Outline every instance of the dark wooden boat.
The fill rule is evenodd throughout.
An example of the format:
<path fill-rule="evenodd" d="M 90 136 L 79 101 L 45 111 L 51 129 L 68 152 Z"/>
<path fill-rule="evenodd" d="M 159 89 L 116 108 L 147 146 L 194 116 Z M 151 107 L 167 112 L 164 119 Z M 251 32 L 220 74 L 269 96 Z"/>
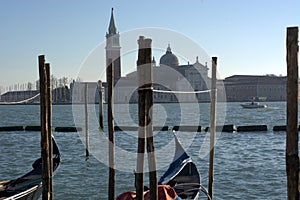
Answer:
<path fill-rule="evenodd" d="M 200 175 L 197 168 L 195 164 L 190 157 L 183 148 L 175 134 L 174 135 L 176 148 L 174 158 L 172 162 L 167 170 L 160 179 L 158 183 L 161 184 L 166 184 L 171 186 L 176 192 L 178 196 L 182 199 L 194 199 L 194 200 L 199 198 L 201 191 L 210 199 L 207 191 L 201 184 Z"/>
<path fill-rule="evenodd" d="M 42 160 L 43 159 L 39 158 L 32 165 L 33 169 L 29 172 L 22 176 L 18 178 L 17 179 L 0 182 L 0 200 L 37 200 L 40 196 L 42 192 Z M 59 149 L 53 137 L 52 136 L 53 146 L 53 172 L 58 168 L 60 161 L 60 154 Z"/>

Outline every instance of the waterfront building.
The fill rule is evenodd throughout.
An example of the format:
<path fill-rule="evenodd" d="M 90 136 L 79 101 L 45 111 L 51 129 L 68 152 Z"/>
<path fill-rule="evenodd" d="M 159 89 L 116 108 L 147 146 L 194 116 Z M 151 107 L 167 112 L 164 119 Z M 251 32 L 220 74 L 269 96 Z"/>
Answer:
<path fill-rule="evenodd" d="M 211 84 L 211 80 L 208 76 L 208 69 L 207 64 L 200 63 L 197 56 L 195 64 L 180 65 L 179 60 L 175 54 L 173 54 L 169 43 L 165 55 L 162 55 L 159 61 L 159 65 L 157 65 L 154 56 L 152 61 L 153 73 L 153 82 L 155 90 L 182 91 L 196 91 L 208 90 Z M 115 103 L 136 103 L 138 98 L 137 91 L 137 71 L 128 74 L 121 78 L 121 55 L 120 36 L 117 32 L 117 29 L 112 9 L 108 30 L 106 34 L 106 60 L 107 66 L 113 62 L 115 80 L 114 97 Z M 154 102 L 206 102 L 210 100 L 209 93 L 201 94 L 184 94 L 160 93 L 154 92 Z M 105 99 L 107 100 L 107 95 L 105 95 Z M 105 86 L 105 91 L 108 91 Z"/>
<path fill-rule="evenodd" d="M 19 91 L 9 91 L 1 95 L 0 96 L 0 102 L 13 103 L 34 104 L 38 104 L 40 101 L 40 97 L 37 95 L 40 93 L 39 90 L 21 90 Z M 70 89 L 66 86 L 62 87 L 59 87 L 52 90 L 52 103 L 55 104 L 63 104 L 70 103 L 71 98 L 71 94 Z"/>
<path fill-rule="evenodd" d="M 85 91 L 87 88 L 87 101 L 90 105 L 91 104 L 99 103 L 100 99 L 100 92 L 102 92 L 102 98 L 104 97 L 103 90 L 102 82 L 101 81 L 95 82 L 77 82 L 73 81 L 70 85 L 70 90 L 72 93 L 70 100 L 70 103 L 77 104 L 81 104 L 85 103 Z"/>
<path fill-rule="evenodd" d="M 172 53 L 170 45 L 167 48 L 166 52 L 160 59 L 160 64 L 156 66 L 155 57 L 152 62 L 153 72 L 153 82 L 154 90 L 158 91 L 158 90 L 194 92 L 208 90 L 211 83 L 211 81 L 207 74 L 208 70 L 207 65 L 202 65 L 199 61 L 197 56 L 195 64 L 180 65 L 177 56 Z M 138 99 L 137 91 L 137 70 L 126 75 L 125 77 L 121 77 L 115 85 L 114 95 L 116 103 L 136 103 Z M 210 101 L 209 92 L 201 94 L 193 94 L 168 93 L 154 92 L 154 102 L 160 103 L 175 102 L 205 102 Z"/>
<path fill-rule="evenodd" d="M 234 75 L 224 79 L 224 84 L 226 92 L 227 101 L 250 101 L 254 98 L 255 100 L 268 101 L 286 101 L 286 86 L 287 76 L 281 76 L 267 75 L 263 76 L 245 75 Z"/>
<path fill-rule="evenodd" d="M 39 94 L 39 91 L 37 90 L 23 90 L 21 91 L 9 91 L 5 93 L 0 96 L 0 102 L 19 102 L 24 100 L 29 99 Z M 29 102 L 31 103 L 38 102 L 39 102 L 39 97 L 36 98 Z"/>

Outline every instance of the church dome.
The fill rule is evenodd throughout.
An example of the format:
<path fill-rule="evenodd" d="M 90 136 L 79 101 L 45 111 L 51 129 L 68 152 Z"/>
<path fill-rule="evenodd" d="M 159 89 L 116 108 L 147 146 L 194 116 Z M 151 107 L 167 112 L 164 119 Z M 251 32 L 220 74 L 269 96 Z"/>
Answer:
<path fill-rule="evenodd" d="M 166 52 L 160 59 L 160 65 L 174 66 L 178 66 L 179 64 L 177 56 L 173 54 L 171 50 L 170 46 L 169 44 Z"/>

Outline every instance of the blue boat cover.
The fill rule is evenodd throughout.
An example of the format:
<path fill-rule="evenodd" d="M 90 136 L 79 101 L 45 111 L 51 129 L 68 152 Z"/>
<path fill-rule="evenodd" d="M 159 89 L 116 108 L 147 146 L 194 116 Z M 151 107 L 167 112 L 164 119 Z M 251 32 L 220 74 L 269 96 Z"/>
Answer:
<path fill-rule="evenodd" d="M 174 188 L 179 197 L 183 199 L 194 199 L 198 197 L 200 188 L 201 187 L 200 182 L 200 175 L 195 164 L 192 161 L 190 157 L 185 151 L 179 141 L 175 134 L 174 135 L 176 148 L 174 158 L 172 162 L 167 170 L 159 180 L 158 184 L 164 184 L 169 185 Z"/>

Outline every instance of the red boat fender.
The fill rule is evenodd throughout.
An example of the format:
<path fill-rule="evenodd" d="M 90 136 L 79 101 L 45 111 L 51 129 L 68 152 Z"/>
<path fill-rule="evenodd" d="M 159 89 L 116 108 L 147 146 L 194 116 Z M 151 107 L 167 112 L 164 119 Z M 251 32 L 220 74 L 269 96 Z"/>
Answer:
<path fill-rule="evenodd" d="M 173 188 L 168 185 L 159 185 L 158 188 L 158 199 L 161 200 L 180 200 L 180 199 Z M 123 193 L 117 197 L 117 200 L 135 200 L 136 198 L 136 192 L 134 191 L 130 191 Z M 150 200 L 150 192 L 149 190 L 144 193 L 144 199 L 146 200 Z"/>

